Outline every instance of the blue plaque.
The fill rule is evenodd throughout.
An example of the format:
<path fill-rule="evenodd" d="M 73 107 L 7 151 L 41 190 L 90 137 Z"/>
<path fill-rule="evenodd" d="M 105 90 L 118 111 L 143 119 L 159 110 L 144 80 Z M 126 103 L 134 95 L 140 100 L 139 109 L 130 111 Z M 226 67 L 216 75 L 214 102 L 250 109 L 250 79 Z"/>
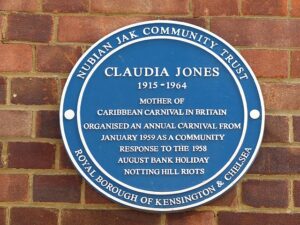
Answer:
<path fill-rule="evenodd" d="M 254 74 L 243 58 L 234 48 L 221 38 L 210 32 L 194 25 L 174 21 L 158 20 L 134 24 L 120 29 L 106 36 L 93 45 L 81 58 L 74 67 L 68 79 L 63 92 L 60 110 L 60 123 L 63 140 L 69 155 L 76 168 L 87 181 L 97 190 L 116 202 L 139 209 L 154 211 L 173 211 L 186 209 L 204 204 L 221 195 L 236 183 L 246 172 L 256 156 L 262 139 L 265 113 L 261 92 Z"/>

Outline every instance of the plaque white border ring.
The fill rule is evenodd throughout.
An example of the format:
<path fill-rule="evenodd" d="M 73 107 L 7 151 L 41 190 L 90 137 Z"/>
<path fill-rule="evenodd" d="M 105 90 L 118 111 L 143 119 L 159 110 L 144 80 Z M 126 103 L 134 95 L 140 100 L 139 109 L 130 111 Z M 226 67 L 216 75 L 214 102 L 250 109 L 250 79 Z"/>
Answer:
<path fill-rule="evenodd" d="M 257 118 L 257 113 L 251 112 L 256 109 L 249 108 L 250 112 L 249 113 L 247 108 L 245 115 L 253 119 L 262 118 L 261 123 L 260 133 L 253 153 L 249 161 L 242 170 L 230 183 L 230 184 L 215 194 L 201 201 L 197 201 L 196 203 L 178 207 L 160 208 L 156 208 L 138 205 L 127 202 L 121 199 L 115 197 L 99 187 L 87 175 L 81 168 L 77 163 L 73 155 L 69 145 L 67 139 L 65 132 L 64 123 L 64 119 L 71 120 L 76 117 L 78 117 L 78 113 L 74 113 L 78 111 L 73 108 L 68 108 L 74 112 L 72 113 L 67 113 L 65 116 L 64 107 L 65 97 L 67 89 L 72 78 L 72 76 L 69 76 L 66 82 L 63 92 L 61 100 L 60 111 L 60 126 L 63 140 L 65 144 L 66 149 L 73 163 L 76 168 L 85 179 L 96 189 L 111 199 L 122 204 L 138 209 L 150 211 L 164 212 L 169 211 L 175 211 L 182 210 L 201 205 L 212 200 L 216 198 L 232 187 L 246 172 L 249 168 L 253 162 L 257 154 L 262 140 L 264 127 L 264 118 L 265 114 L 264 105 L 263 101 L 262 94 L 257 81 L 253 72 L 247 63 L 244 59 L 231 45 L 221 38 L 211 32 L 204 29 L 187 23 L 175 21 L 161 20 L 157 20 L 153 21 L 150 21 L 138 23 L 133 24 L 119 29 L 102 38 L 94 44 L 92 46 L 89 50 L 87 50 L 76 64 L 72 70 L 70 74 L 74 74 L 81 61 L 89 54 L 91 50 L 106 39 L 120 32 L 133 27 L 137 26 L 157 23 L 174 24 L 190 27 L 201 31 L 215 38 L 220 41 L 229 49 L 237 55 L 241 61 L 245 66 L 249 72 L 257 89 L 261 105 L 261 111 L 258 111 L 260 115 Z"/>

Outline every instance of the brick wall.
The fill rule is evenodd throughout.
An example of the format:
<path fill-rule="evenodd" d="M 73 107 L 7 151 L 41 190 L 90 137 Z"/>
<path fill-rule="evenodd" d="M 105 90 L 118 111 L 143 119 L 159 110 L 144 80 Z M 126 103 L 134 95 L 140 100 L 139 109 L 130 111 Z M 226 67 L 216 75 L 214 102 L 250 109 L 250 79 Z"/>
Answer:
<path fill-rule="evenodd" d="M 0 214 L 0 225 L 184 225 L 300 225 L 300 49 L 300 0 L 294 0 L 54 0 L 0 0 L 0 27 L 1 33 L 0 56 Z M 113 203 L 90 188 L 75 171 L 66 154 L 60 136 L 58 118 L 58 108 L 61 92 L 69 71 L 80 56 L 90 45 L 104 35 L 120 27 L 128 24 L 158 18 L 179 20 L 189 22 L 215 32 L 236 47 L 248 61 L 255 72 L 263 91 L 267 111 L 265 135 L 260 153 L 248 174 L 231 190 L 220 198 L 206 205 L 184 213 L 166 214 L 154 214 L 138 212 Z"/>

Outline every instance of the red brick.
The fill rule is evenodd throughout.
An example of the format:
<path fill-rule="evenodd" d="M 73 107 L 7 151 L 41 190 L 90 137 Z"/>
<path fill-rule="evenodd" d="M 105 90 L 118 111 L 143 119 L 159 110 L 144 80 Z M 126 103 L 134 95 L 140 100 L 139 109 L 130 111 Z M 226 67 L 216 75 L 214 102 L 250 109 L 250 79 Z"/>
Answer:
<path fill-rule="evenodd" d="M 23 44 L 0 44 L 0 62 L 1 60 L 0 68 L 0 72 L 26 72 L 31 71 L 32 67 L 32 50 L 31 46 Z"/>
<path fill-rule="evenodd" d="M 0 184 L 1 182 L 0 189 L 0 201 L 3 202 L 28 201 L 28 175 L 2 174 L 0 174 Z"/>
<path fill-rule="evenodd" d="M 266 110 L 299 110 L 300 108 L 300 101 L 296 100 L 299 99 L 300 91 L 300 84 L 296 84 L 276 83 L 264 83 L 260 85 L 261 87 L 265 103 Z"/>
<path fill-rule="evenodd" d="M 289 132 L 288 117 L 284 116 L 266 116 L 265 121 L 265 128 L 264 133 L 263 142 L 267 143 L 270 142 L 281 142 L 285 143 L 289 142 Z"/>
<path fill-rule="evenodd" d="M 64 13 L 70 13 L 83 12 L 87 12 L 89 8 L 89 0 L 74 0 L 70 1 L 54 0 L 43 0 L 42 7 L 45 12 Z"/>
<path fill-rule="evenodd" d="M 11 103 L 16 104 L 35 105 L 54 104 L 58 104 L 58 94 L 57 83 L 56 79 L 48 78 L 14 78 L 11 82 Z"/>
<path fill-rule="evenodd" d="M 3 17 L 4 16 L 0 15 L 0 28 L 2 31 L 4 24 L 4 22 Z M 2 35 L 0 35 L 0 41 L 2 39 Z"/>
<path fill-rule="evenodd" d="M 231 18 L 222 17 L 218 18 L 211 18 L 211 31 L 219 35 L 233 45 L 241 46 L 274 47 L 300 47 L 300 41 L 299 37 L 300 33 L 300 24 L 298 20 L 294 19 L 272 19 L 250 18 Z"/>
<path fill-rule="evenodd" d="M 1 77 L 0 78 L 0 104 L 5 104 L 6 100 L 6 89 L 7 91 L 6 87 L 7 83 L 5 78 Z"/>
<path fill-rule="evenodd" d="M 243 0 L 242 3 L 242 11 L 243 15 L 266 15 L 279 16 L 286 16 L 288 13 L 288 4 L 287 0 Z"/>
<path fill-rule="evenodd" d="M 296 142 L 300 142 L 300 117 L 298 116 L 294 116 L 293 119 L 293 127 L 294 139 Z"/>
<path fill-rule="evenodd" d="M 291 77 L 294 78 L 300 78 L 300 51 L 292 51 L 291 54 Z"/>
<path fill-rule="evenodd" d="M 245 58 L 253 70 L 256 76 L 256 77 L 263 78 L 287 78 L 288 76 L 288 68 L 289 62 L 288 60 L 289 56 L 288 51 L 272 50 L 258 50 L 254 49 L 252 50 L 248 49 L 250 50 L 242 50 L 241 53 Z"/>
<path fill-rule="evenodd" d="M 80 201 L 80 191 L 81 179 L 79 176 L 71 175 L 35 175 L 33 182 L 33 200 L 36 202 L 70 202 L 75 203 Z"/>
<path fill-rule="evenodd" d="M 8 25 L 6 38 L 9 40 L 27 41 L 40 42 L 49 42 L 51 39 L 53 22 L 51 16 L 47 15 L 41 15 L 19 14 L 13 14 L 8 16 Z"/>
<path fill-rule="evenodd" d="M 291 214 L 285 213 L 287 214 L 281 213 L 244 213 L 224 212 L 219 212 L 218 215 L 218 225 L 272 225 L 299 225 L 300 217 L 300 213 Z"/>
<path fill-rule="evenodd" d="M 296 174 L 300 173 L 300 148 L 282 148 L 276 147 L 272 148 L 261 148 L 256 159 L 254 163 L 251 167 L 248 173 L 253 174 Z"/>
<path fill-rule="evenodd" d="M 59 19 L 58 34 L 58 40 L 64 42 L 95 42 L 105 35 L 121 27 L 137 22 L 141 22 L 150 18 L 148 17 L 132 17 L 100 16 L 92 16 L 88 17 L 76 16 L 63 16 Z M 76 35 L 74 35 L 74 30 L 76 30 Z"/>
<path fill-rule="evenodd" d="M 3 158 L 2 155 L 3 145 L 4 144 L 0 143 L 0 168 L 2 168 L 4 164 Z M 1 220 L 1 219 L 0 218 L 0 220 Z M 1 223 L 0 222 L 0 224 L 1 224 Z"/>
<path fill-rule="evenodd" d="M 153 214 L 136 211 L 122 210 L 112 210 L 114 211 L 106 210 L 97 210 L 75 209 L 63 209 L 62 212 L 62 225 L 86 224 L 99 225 L 160 225 L 160 214 Z"/>
<path fill-rule="evenodd" d="M 194 16 L 198 17 L 199 16 L 227 16 L 238 15 L 238 0 L 193 0 L 193 12 Z"/>
<path fill-rule="evenodd" d="M 167 214 L 166 223 L 166 225 L 180 225 L 184 224 L 193 225 L 213 225 L 215 224 L 214 219 L 215 221 L 215 216 L 213 212 L 198 212 L 195 211 L 191 212 L 187 212 L 172 214 Z"/>
<path fill-rule="evenodd" d="M 300 207 L 300 180 L 296 180 L 298 181 L 294 181 L 293 186 L 293 195 L 294 203 L 295 207 Z"/>
<path fill-rule="evenodd" d="M 297 17 L 299 17 L 300 15 L 300 1 L 298 0 L 291 0 L 291 15 Z"/>
<path fill-rule="evenodd" d="M 17 111 L 3 110 L 1 111 L 0 112 L 0 119 L 1 117 L 0 124 L 0 128 L 1 126 L 0 132 L 0 136 L 6 136 L 4 137 L 11 136 L 18 137 L 18 136 L 22 137 L 26 136 L 30 136 L 32 127 L 32 113 L 27 111 Z"/>
<path fill-rule="evenodd" d="M 165 1 L 157 0 L 91 0 L 91 10 L 95 12 L 108 13 L 131 13 L 152 14 L 188 14 L 189 10 L 189 0 L 163 0 Z"/>
<path fill-rule="evenodd" d="M 65 86 L 67 79 L 64 79 L 64 78 L 60 80 L 61 87 L 61 91 L 62 93 Z"/>
<path fill-rule="evenodd" d="M 173 20 L 183 22 L 189 23 L 197 26 L 205 28 L 206 26 L 206 22 L 204 18 L 171 18 L 171 20 Z M 167 17 L 166 19 L 168 19 Z"/>
<path fill-rule="evenodd" d="M 5 208 L 0 208 L 0 224 L 4 225 L 5 223 L 6 225 L 6 212 Z"/>
<path fill-rule="evenodd" d="M 54 209 L 38 208 L 31 208 L 23 207 L 21 208 L 12 208 L 10 211 L 10 225 L 42 225 L 40 224 L 47 225 L 57 225 L 58 223 L 58 210 Z"/>
<path fill-rule="evenodd" d="M 47 143 L 25 142 L 9 142 L 8 145 L 8 168 L 15 168 L 38 169 L 45 169 L 49 168 L 49 169 L 54 167 L 55 157 L 55 145 Z"/>
<path fill-rule="evenodd" d="M 38 0 L 0 0 L 0 10 L 3 11 L 12 11 L 29 12 L 34 12 L 39 10 L 39 7 Z"/>
<path fill-rule="evenodd" d="M 38 113 L 37 111 L 36 128 L 36 133 L 37 137 L 52 138 L 59 138 L 61 137 L 60 133 L 59 124 L 59 115 L 57 111 L 39 111 Z"/>
<path fill-rule="evenodd" d="M 208 203 L 207 206 L 232 206 L 230 207 L 237 205 L 237 192 L 236 187 L 234 187 L 232 188 L 220 196 L 216 199 L 211 202 Z"/>
<path fill-rule="evenodd" d="M 92 186 L 87 183 L 86 182 L 85 195 L 85 202 L 88 204 L 109 204 L 113 203 L 112 201 L 102 194 L 94 189 Z"/>
<path fill-rule="evenodd" d="M 254 207 L 263 207 L 280 208 L 284 208 L 288 206 L 288 181 L 268 180 L 247 180 L 242 183 L 242 200 L 244 204 Z"/>
<path fill-rule="evenodd" d="M 82 52 L 80 47 L 58 46 L 38 46 L 37 49 L 37 70 L 43 72 L 70 72 L 73 67 L 76 63 L 80 56 L 81 56 Z"/>
<path fill-rule="evenodd" d="M 73 163 L 72 163 L 70 158 L 67 153 L 66 150 L 62 144 L 60 147 L 60 161 L 59 165 L 60 169 L 74 169 L 74 167 Z"/>

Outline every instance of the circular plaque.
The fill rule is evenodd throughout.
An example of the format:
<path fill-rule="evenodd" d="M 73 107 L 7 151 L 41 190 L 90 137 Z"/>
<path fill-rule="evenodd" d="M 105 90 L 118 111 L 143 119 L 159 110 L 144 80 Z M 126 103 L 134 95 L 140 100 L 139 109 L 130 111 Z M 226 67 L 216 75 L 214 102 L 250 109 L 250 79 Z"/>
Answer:
<path fill-rule="evenodd" d="M 256 156 L 261 142 L 264 125 L 264 107 L 261 92 L 254 74 L 241 55 L 228 43 L 214 34 L 197 26 L 180 22 L 158 20 L 135 24 L 120 29 L 106 36 L 93 45 L 81 58 L 74 67 L 68 79 L 63 92 L 60 110 L 60 123 L 63 140 L 71 160 L 84 178 L 96 189 L 111 199 L 128 206 L 139 209 L 155 211 L 170 211 L 181 210 L 201 205 L 219 196 L 235 184 L 248 169 Z"/>

